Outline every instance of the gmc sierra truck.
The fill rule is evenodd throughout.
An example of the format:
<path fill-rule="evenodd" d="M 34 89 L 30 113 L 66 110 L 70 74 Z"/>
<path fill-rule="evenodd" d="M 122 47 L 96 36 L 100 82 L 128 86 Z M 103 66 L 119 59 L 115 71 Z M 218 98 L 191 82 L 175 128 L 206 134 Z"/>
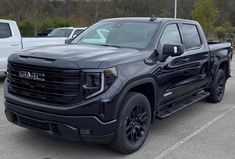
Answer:
<path fill-rule="evenodd" d="M 232 49 L 230 43 L 208 43 L 199 23 L 191 20 L 159 18 L 152 17 L 150 18 L 118 18 L 102 20 L 89 28 L 73 40 L 70 44 L 47 46 L 11 55 L 8 60 L 8 74 L 5 83 L 5 113 L 8 120 L 17 125 L 38 131 L 49 135 L 74 141 L 89 141 L 108 144 L 116 150 L 122 153 L 131 153 L 139 149 L 144 143 L 155 118 L 164 118 L 195 102 L 206 98 L 213 103 L 221 102 L 224 94 L 226 81 L 230 76 L 230 63 L 232 59 Z M 102 38 L 98 35 L 102 32 Z"/>

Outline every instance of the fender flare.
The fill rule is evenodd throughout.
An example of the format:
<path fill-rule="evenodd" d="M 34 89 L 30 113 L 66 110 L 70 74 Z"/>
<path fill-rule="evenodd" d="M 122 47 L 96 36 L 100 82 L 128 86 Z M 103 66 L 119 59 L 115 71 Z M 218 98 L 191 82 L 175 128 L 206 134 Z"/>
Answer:
<path fill-rule="evenodd" d="M 226 62 L 228 64 L 228 68 L 227 68 L 229 71 L 229 60 L 226 58 L 224 58 L 224 59 L 220 61 L 217 65 L 215 73 L 213 75 L 213 80 L 219 70 L 220 67 L 222 63 Z"/>
<path fill-rule="evenodd" d="M 117 102 L 115 106 L 114 118 L 115 117 L 117 119 L 120 109 L 122 105 L 121 105 L 124 99 L 130 90 L 140 85 L 149 83 L 153 85 L 154 89 L 154 106 L 150 105 L 155 109 L 152 111 L 153 115 L 156 111 L 156 107 L 158 102 L 159 97 L 158 99 L 159 92 L 158 94 L 158 85 L 156 81 L 153 77 L 137 77 L 139 78 L 131 79 L 133 80 L 127 82 L 124 86 L 123 88 L 124 88 L 121 92 L 117 100 Z"/>

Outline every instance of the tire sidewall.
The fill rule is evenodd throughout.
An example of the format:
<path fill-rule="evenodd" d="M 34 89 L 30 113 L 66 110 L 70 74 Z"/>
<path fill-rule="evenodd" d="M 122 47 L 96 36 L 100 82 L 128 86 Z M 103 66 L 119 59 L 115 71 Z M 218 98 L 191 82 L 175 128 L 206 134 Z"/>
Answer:
<path fill-rule="evenodd" d="M 135 151 L 139 149 L 144 143 L 148 135 L 151 124 L 151 108 L 148 100 L 144 95 L 137 93 L 130 93 L 127 97 L 124 103 L 122 111 L 120 112 L 119 119 L 118 123 L 119 122 L 116 135 L 118 144 L 122 152 L 126 153 L 130 153 Z M 128 117 L 130 113 L 135 107 L 137 105 L 141 105 L 146 109 L 147 113 L 147 118 L 146 131 L 143 137 L 134 145 L 129 142 L 126 136 L 126 122 Z"/>
<path fill-rule="evenodd" d="M 212 101 L 218 103 L 216 102 L 220 102 L 223 98 L 225 90 L 226 80 L 225 72 L 221 69 L 219 69 L 214 80 L 211 92 L 211 97 Z M 217 93 L 217 87 L 218 89 L 219 80 L 222 78 L 224 78 L 225 82 L 224 83 L 224 88 L 223 93 L 221 97 L 218 97 L 216 93 Z"/>

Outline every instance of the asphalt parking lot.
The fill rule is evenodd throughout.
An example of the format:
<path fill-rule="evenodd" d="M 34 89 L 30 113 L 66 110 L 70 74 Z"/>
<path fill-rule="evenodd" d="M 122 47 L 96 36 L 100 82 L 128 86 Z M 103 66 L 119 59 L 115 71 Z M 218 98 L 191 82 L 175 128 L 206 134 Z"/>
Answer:
<path fill-rule="evenodd" d="M 228 81 L 224 100 L 218 104 L 212 104 L 205 101 L 198 102 L 163 120 L 155 120 L 147 140 L 143 147 L 136 153 L 129 155 L 125 155 L 119 154 L 107 148 L 106 146 L 83 143 L 74 143 L 49 137 L 11 124 L 6 120 L 4 115 L 3 92 L 3 80 L 0 81 L 0 159 L 76 159 L 80 158 L 85 159 L 115 159 L 113 158 L 124 159 L 128 158 L 133 159 L 223 159 L 235 159 L 235 62 L 233 62 L 232 67 L 232 77 Z"/>

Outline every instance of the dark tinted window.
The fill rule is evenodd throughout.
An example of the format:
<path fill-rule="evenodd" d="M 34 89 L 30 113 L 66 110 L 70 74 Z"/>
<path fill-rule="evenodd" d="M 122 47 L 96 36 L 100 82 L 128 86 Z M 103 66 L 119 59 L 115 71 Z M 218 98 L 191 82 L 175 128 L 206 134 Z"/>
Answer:
<path fill-rule="evenodd" d="M 201 46 L 201 40 L 199 34 L 199 33 L 196 26 L 194 25 L 187 24 L 183 24 L 183 29 L 184 39 L 186 44 L 185 49 L 191 49 L 196 48 Z"/>
<path fill-rule="evenodd" d="M 160 50 L 162 50 L 164 45 L 167 44 L 182 44 L 182 42 L 179 30 L 177 24 L 171 24 L 167 26 L 164 31 L 160 40 Z"/>
<path fill-rule="evenodd" d="M 12 36 L 9 24 L 5 23 L 0 23 L 0 38 L 7 38 Z"/>
<path fill-rule="evenodd" d="M 74 37 L 81 34 L 84 30 L 80 29 L 77 29 L 74 33 L 73 37 Z"/>

